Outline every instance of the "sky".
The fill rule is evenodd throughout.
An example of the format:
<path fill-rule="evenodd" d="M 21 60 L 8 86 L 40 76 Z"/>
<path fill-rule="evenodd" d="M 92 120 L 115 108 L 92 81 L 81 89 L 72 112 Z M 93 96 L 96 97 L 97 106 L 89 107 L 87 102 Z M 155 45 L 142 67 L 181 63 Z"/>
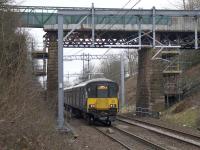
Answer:
<path fill-rule="evenodd" d="M 52 6 L 71 7 L 90 7 L 92 2 L 93 4 L 94 2 L 95 7 L 114 8 L 121 8 L 129 1 L 127 0 L 16 0 L 16 3 L 20 5 L 24 5 L 41 6 Z M 180 0 L 143 0 L 135 7 L 138 8 L 151 8 L 154 6 L 157 8 L 161 9 L 168 8 L 173 8 L 177 1 L 182 1 Z M 138 0 L 132 0 L 126 8 L 129 8 L 133 6 L 137 1 Z"/>
<path fill-rule="evenodd" d="M 45 6 L 66 7 L 90 7 L 93 2 L 95 7 L 104 8 L 121 8 L 130 0 L 15 0 L 16 5 L 36 6 Z M 141 0 L 141 1 L 135 8 L 151 9 L 154 5 L 157 9 L 177 9 L 177 5 L 182 1 L 180 0 Z M 81 71 L 82 67 L 82 62 L 80 61 L 75 61 L 71 62 L 65 62 L 64 65 L 64 74 L 71 73 L 78 73 Z M 45 34 L 42 29 L 27 29 L 32 36 L 34 37 L 37 44 L 37 49 L 42 49 L 43 34 L 44 35 Z M 95 51 L 91 49 L 87 49 L 78 54 L 84 53 L 97 54 L 102 54 L 108 49 L 95 50 Z M 64 49 L 64 55 L 67 54 L 74 54 L 81 50 L 79 49 Z M 130 8 L 139 0 L 133 0 L 124 8 Z M 96 61 L 92 63 L 98 65 L 100 61 Z M 110 50 L 110 53 L 115 52 L 117 51 L 115 50 Z M 69 67 L 69 66 L 73 66 L 74 67 Z"/>

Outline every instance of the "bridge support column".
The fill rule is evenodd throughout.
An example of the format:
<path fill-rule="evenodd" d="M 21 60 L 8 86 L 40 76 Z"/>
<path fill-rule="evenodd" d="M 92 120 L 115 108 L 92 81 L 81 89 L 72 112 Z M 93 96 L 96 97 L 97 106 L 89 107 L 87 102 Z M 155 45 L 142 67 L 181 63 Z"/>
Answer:
<path fill-rule="evenodd" d="M 52 107 L 56 109 L 57 101 L 58 83 L 58 50 L 57 41 L 57 36 L 54 34 L 48 34 L 49 42 L 48 55 L 49 55 L 48 59 L 47 72 L 47 98 L 50 103 L 52 103 Z"/>
<path fill-rule="evenodd" d="M 144 115 L 142 116 L 148 115 L 149 111 L 150 97 L 150 84 L 151 66 L 151 49 L 147 48 L 142 48 L 142 49 L 138 51 L 138 69 L 137 84 L 136 101 L 136 114 L 139 115 Z"/>
<path fill-rule="evenodd" d="M 138 76 L 137 80 L 136 107 L 136 114 L 144 116 L 149 115 L 150 110 L 151 111 L 155 111 L 157 112 L 161 110 L 159 109 L 164 109 L 164 103 L 163 84 L 162 67 L 162 63 L 158 60 L 153 60 L 151 59 L 153 55 L 154 51 L 152 48 L 142 48 L 142 49 L 138 51 Z"/>

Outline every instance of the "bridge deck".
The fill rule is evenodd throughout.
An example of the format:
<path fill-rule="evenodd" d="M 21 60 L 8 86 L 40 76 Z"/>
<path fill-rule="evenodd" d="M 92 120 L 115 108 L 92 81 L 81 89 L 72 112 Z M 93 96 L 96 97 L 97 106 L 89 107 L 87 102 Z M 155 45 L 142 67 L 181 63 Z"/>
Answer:
<path fill-rule="evenodd" d="M 54 7 L 32 6 L 10 6 L 18 15 L 21 19 L 22 23 L 22 27 L 41 28 L 45 27 L 47 29 L 54 29 L 56 28 L 55 24 L 57 24 L 57 15 L 58 9 L 60 13 L 65 14 L 64 19 L 64 23 L 68 26 L 65 28 L 69 29 L 73 28 L 75 24 L 77 24 L 84 16 L 88 15 L 87 20 L 86 18 L 78 28 L 91 29 L 92 19 L 91 12 L 92 8 L 75 7 L 76 8 L 68 7 Z M 94 8 L 94 18 L 97 30 L 105 30 L 109 29 L 114 30 L 138 30 L 138 26 L 140 18 L 141 18 L 142 29 L 146 30 L 152 29 L 153 9 L 137 9 L 133 10 L 129 9 L 101 8 Z M 200 16 L 200 11 L 198 10 L 189 11 L 181 10 L 155 10 L 155 19 L 157 27 L 157 30 L 162 31 L 162 30 L 167 31 L 194 31 L 194 17 Z M 200 31 L 200 28 L 197 29 Z"/>

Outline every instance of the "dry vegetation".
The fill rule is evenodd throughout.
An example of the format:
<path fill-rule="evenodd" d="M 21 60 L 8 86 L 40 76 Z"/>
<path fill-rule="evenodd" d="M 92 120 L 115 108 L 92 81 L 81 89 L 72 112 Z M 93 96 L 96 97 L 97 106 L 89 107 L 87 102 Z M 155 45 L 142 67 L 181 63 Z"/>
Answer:
<path fill-rule="evenodd" d="M 195 62 L 195 65 L 193 65 L 187 68 L 184 73 L 184 81 L 187 85 L 186 87 L 189 89 L 185 98 L 179 103 L 178 103 L 169 109 L 170 110 L 165 111 L 162 118 L 167 121 L 185 126 L 196 128 L 200 128 L 200 103 L 199 99 L 200 95 L 199 86 L 196 86 L 196 83 L 199 83 L 199 79 L 200 74 L 199 70 L 200 66 L 195 60 L 196 56 L 190 59 L 191 62 Z"/>
<path fill-rule="evenodd" d="M 14 16 L 10 10 L 5 8 L 4 10 L 0 9 L 0 150 L 35 150 L 50 149 L 54 150 L 58 149 L 60 150 L 68 148 L 68 140 L 66 135 L 60 135 L 56 130 L 55 112 L 53 112 L 49 109 L 47 101 L 43 99 L 40 85 L 32 75 L 32 70 L 31 63 L 28 56 L 28 41 L 29 37 L 27 33 L 17 27 L 18 22 L 17 16 Z M 2 6 L 8 2 L 5 1 L 1 1 L 0 4 Z"/>

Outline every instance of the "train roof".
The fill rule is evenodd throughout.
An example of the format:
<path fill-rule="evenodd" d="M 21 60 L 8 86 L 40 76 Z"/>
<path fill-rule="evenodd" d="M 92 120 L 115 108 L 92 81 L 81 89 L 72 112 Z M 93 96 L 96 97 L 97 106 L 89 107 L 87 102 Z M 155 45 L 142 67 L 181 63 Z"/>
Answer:
<path fill-rule="evenodd" d="M 71 89 L 85 86 L 90 83 L 102 81 L 108 82 L 112 82 L 115 83 L 115 82 L 109 79 L 105 78 L 95 78 L 97 79 L 93 79 L 80 83 L 80 84 L 65 88 L 64 89 L 64 90 L 68 90 Z"/>

